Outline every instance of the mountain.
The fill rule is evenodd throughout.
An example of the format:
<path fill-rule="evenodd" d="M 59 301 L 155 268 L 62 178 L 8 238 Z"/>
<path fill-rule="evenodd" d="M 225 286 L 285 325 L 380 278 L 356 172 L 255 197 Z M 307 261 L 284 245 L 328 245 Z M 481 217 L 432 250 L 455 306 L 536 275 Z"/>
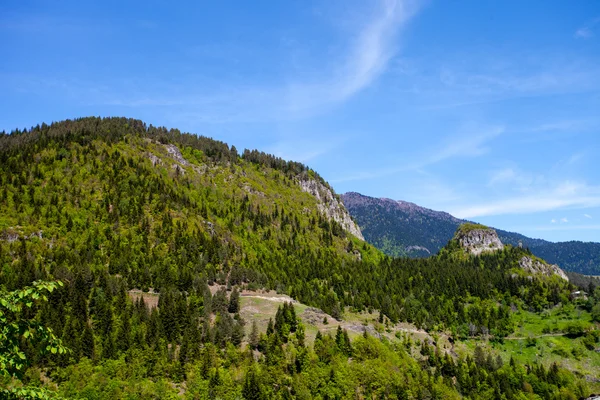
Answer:
<path fill-rule="evenodd" d="M 495 392 L 519 399 L 526 390 L 542 398 L 575 393 L 586 395 L 590 390 L 577 388 L 585 378 L 597 375 L 600 355 L 595 352 L 598 337 L 591 334 L 600 305 L 595 297 L 583 307 L 571 295 L 576 286 L 544 271 L 529 249 L 509 246 L 476 255 L 465 252 L 458 240 L 447 242 L 438 255 L 422 259 L 390 258 L 365 241 L 340 198 L 316 172 L 303 165 L 254 150 L 237 151 L 235 147 L 213 139 L 151 125 L 135 119 L 90 117 L 53 123 L 0 135 L 0 398 L 29 398 L 33 387 L 57 391 L 37 398 L 451 398 L 492 398 Z M 555 322 L 559 312 L 571 319 L 577 312 L 582 322 L 572 329 L 563 323 L 555 329 L 577 336 L 577 341 L 561 341 L 560 351 L 592 362 L 583 372 L 578 363 L 568 363 L 573 372 L 517 353 L 512 363 L 508 345 L 502 353 L 486 344 L 512 336 L 519 321 Z M 264 301 L 279 303 L 265 308 Z"/>
<path fill-rule="evenodd" d="M 424 257 L 437 253 L 453 236 L 457 228 L 467 221 L 456 218 L 445 212 L 436 211 L 421 207 L 413 203 L 382 198 L 375 198 L 352 192 L 341 195 L 344 204 L 352 216 L 357 221 L 366 240 L 387 254 L 393 256 Z M 600 243 L 573 241 L 555 243 L 539 239 L 530 238 L 520 234 L 496 229 L 502 243 L 529 248 L 538 256 L 552 264 L 556 264 L 565 270 L 588 275 L 600 275 Z"/>
<path fill-rule="evenodd" d="M 234 282 L 247 281 L 257 286 L 288 291 L 296 297 L 330 312 L 337 303 L 330 286 L 304 280 L 307 275 L 326 279 L 323 273 L 330 265 L 351 264 L 359 260 L 377 261 L 382 255 L 363 241 L 360 232 L 331 188 L 316 172 L 299 163 L 286 161 L 255 150 L 238 153 L 234 146 L 203 137 L 146 125 L 141 121 L 122 118 L 84 118 L 35 127 L 28 131 L 17 131 L 0 136 L 0 244 L 10 247 L 21 246 L 30 254 L 45 254 L 28 262 L 25 257 L 12 260 L 22 271 L 18 276 L 0 270 L 0 282 L 14 288 L 48 274 L 69 279 L 75 264 L 87 275 L 103 271 L 122 277 L 129 288 L 156 289 L 175 286 L 186 291 L 197 286 L 199 277 L 211 283 L 233 278 Z M 9 257 L 9 252 L 2 252 L 0 257 Z"/>

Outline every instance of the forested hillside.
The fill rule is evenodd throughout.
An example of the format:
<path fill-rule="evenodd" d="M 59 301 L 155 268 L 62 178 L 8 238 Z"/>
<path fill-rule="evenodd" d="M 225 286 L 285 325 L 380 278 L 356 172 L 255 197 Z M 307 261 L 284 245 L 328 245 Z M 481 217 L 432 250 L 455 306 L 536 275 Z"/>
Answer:
<path fill-rule="evenodd" d="M 342 195 L 343 202 L 352 216 L 358 223 L 366 240 L 385 253 L 391 256 L 424 257 L 437 253 L 452 237 L 459 225 L 468 221 L 456 218 L 447 213 L 428 209 L 412 203 L 382 198 L 375 198 L 352 192 Z M 586 275 L 600 275 L 600 243 L 574 241 L 554 243 L 540 239 L 533 239 L 520 234 L 497 229 L 498 235 L 503 243 L 530 248 L 535 254 L 564 269 Z"/>
<path fill-rule="evenodd" d="M 15 346 L 1 353 L 23 365 L 17 369 L 0 357 L 2 387 L 17 387 L 24 383 L 67 398 L 356 398 L 518 398 L 524 393 L 536 393 L 546 399 L 588 395 L 585 370 L 576 375 L 558 365 L 532 360 L 525 364 L 477 351 L 461 357 L 441 349 L 434 343 L 412 343 L 404 337 L 392 343 L 365 334 L 351 343 L 346 332 L 340 329 L 334 337 L 319 332 L 312 346 L 305 342 L 305 329 L 289 306 L 281 306 L 264 333 L 240 316 L 240 290 L 273 289 L 340 319 L 347 313 L 375 313 L 383 325 L 402 321 L 432 332 L 443 332 L 454 339 L 484 338 L 500 342 L 515 331 L 514 311 L 541 313 L 561 304 L 579 307 L 571 297 L 574 286 L 556 276 L 533 275 L 519 267 L 519 260 L 532 254 L 516 246 L 476 257 L 466 254 L 454 240 L 435 257 L 424 259 L 391 259 L 350 233 L 320 207 L 317 197 L 303 189 L 302 182 L 317 182 L 320 190 L 332 190 L 320 176 L 302 164 L 285 161 L 258 151 L 239 151 L 221 142 L 122 118 L 83 118 L 0 135 L 0 318 L 3 337 L 14 337 L 13 325 L 28 320 L 49 328 L 67 350 L 28 340 L 35 332 L 19 331 Z M 593 352 L 599 338 L 590 321 L 576 337 L 587 337 Z M 55 290 L 31 289 L 35 281 L 60 281 Z M 600 292 L 581 309 L 589 314 L 600 299 Z"/>

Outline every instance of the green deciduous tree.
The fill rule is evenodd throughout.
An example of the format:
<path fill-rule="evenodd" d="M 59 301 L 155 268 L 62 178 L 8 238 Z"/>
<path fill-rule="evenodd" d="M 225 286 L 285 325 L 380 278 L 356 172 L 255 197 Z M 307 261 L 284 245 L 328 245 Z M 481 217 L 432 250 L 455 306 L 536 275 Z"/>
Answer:
<path fill-rule="evenodd" d="M 51 282 L 36 281 L 30 286 L 11 292 L 0 292 L 0 374 L 20 380 L 29 364 L 29 361 L 22 346 L 24 341 L 41 353 L 64 354 L 67 350 L 51 329 L 39 323 L 35 317 L 30 317 L 26 310 L 32 310 L 40 301 L 47 301 L 47 294 L 63 284 L 59 281 Z M 0 397 L 28 398 L 48 398 L 46 391 L 36 388 L 17 388 L 12 390 L 0 389 Z"/>

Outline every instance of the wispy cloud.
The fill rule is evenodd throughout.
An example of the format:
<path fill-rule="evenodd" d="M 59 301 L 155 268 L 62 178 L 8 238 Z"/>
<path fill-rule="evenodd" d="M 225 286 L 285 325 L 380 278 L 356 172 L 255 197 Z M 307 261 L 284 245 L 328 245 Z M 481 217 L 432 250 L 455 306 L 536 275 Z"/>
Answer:
<path fill-rule="evenodd" d="M 581 27 L 583 28 L 579 28 L 575 33 L 575 37 L 578 38 L 582 38 L 586 39 L 592 37 L 593 35 L 593 33 L 590 28 L 586 27 Z"/>
<path fill-rule="evenodd" d="M 418 96 L 418 108 L 424 111 L 453 109 L 481 105 L 491 105 L 513 99 L 540 97 L 551 95 L 577 93 L 586 93 L 598 90 L 600 86 L 600 73 L 595 60 L 578 56 L 566 59 L 564 54 L 549 54 L 533 51 L 526 54 L 511 54 L 503 56 L 500 52 L 495 56 L 476 54 L 462 54 L 456 59 L 445 60 L 443 65 L 438 67 L 437 73 L 418 73 L 411 77 L 409 85 Z M 423 64 L 419 69 L 428 71 L 431 66 Z"/>
<path fill-rule="evenodd" d="M 536 125 L 521 127 L 516 126 L 510 128 L 512 130 L 524 133 L 553 132 L 558 131 L 562 132 L 581 131 L 586 131 L 598 127 L 598 120 L 596 119 L 586 118 L 588 119 L 576 119 L 556 120 L 540 123 Z"/>
<path fill-rule="evenodd" d="M 500 126 L 486 128 L 472 127 L 465 129 L 467 133 L 458 137 L 454 137 L 450 138 L 444 147 L 439 151 L 435 151 L 432 156 L 427 159 L 421 166 L 432 164 L 451 158 L 458 157 L 470 157 L 479 156 L 485 154 L 489 151 L 488 142 L 504 133 L 504 128 Z"/>
<path fill-rule="evenodd" d="M 600 17 L 598 17 L 587 23 L 583 26 L 576 30 L 574 37 L 580 39 L 588 39 L 594 36 L 594 29 L 597 24 L 600 23 Z"/>
<path fill-rule="evenodd" d="M 453 215 L 462 218 L 473 218 L 487 216 L 532 213 L 561 209 L 574 208 L 581 208 L 596 207 L 600 206 L 600 187 L 591 186 L 581 183 L 565 181 L 549 189 L 539 189 L 536 193 L 530 192 L 520 195 L 480 204 L 470 205 L 459 207 L 452 210 Z M 564 223 L 568 222 L 567 218 L 562 218 L 560 222 Z"/>
<path fill-rule="evenodd" d="M 590 219 L 592 219 L 592 216 L 588 214 L 583 214 L 584 217 Z"/>
<path fill-rule="evenodd" d="M 600 225 L 553 225 L 549 226 L 547 225 L 545 226 L 541 226 L 527 227 L 517 228 L 516 230 L 523 232 L 528 231 L 526 230 L 533 231 L 571 231 L 594 230 L 600 230 Z"/>
<path fill-rule="evenodd" d="M 409 1 L 395 0 L 383 1 L 381 9 L 374 18 L 366 22 L 359 32 L 355 41 L 350 47 L 349 53 L 342 57 L 339 63 L 340 67 L 334 69 L 329 76 L 322 80 L 314 83 L 299 82 L 290 84 L 288 88 L 288 106 L 291 111 L 300 111 L 313 110 L 331 104 L 342 102 L 350 98 L 371 84 L 385 69 L 389 61 L 396 54 L 395 38 L 398 32 L 403 26 L 417 11 L 417 3 Z"/>
<path fill-rule="evenodd" d="M 535 178 L 529 174 L 526 173 L 515 167 L 508 167 L 492 171 L 486 187 L 505 190 L 507 186 L 514 190 L 522 191 L 531 185 Z"/>
<path fill-rule="evenodd" d="M 319 138 L 314 137 L 308 141 L 304 138 L 298 140 L 297 135 L 295 139 L 283 139 L 263 150 L 284 159 L 306 163 L 332 151 L 347 141 L 348 137 L 327 137 L 323 135 Z"/>
<path fill-rule="evenodd" d="M 335 53 L 327 64 L 320 59 L 311 59 L 310 64 L 319 65 L 317 76 L 307 79 L 294 69 L 280 71 L 283 78 L 259 82 L 240 82 L 238 78 L 229 80 L 219 76 L 198 76 L 192 75 L 178 76 L 167 82 L 153 81 L 151 86 L 142 78 L 132 76 L 123 79 L 101 82 L 73 82 L 68 78 L 55 78 L 64 89 L 58 95 L 68 96 L 90 105 L 105 105 L 146 109 L 153 108 L 160 109 L 161 114 L 169 114 L 174 121 L 179 118 L 189 124 L 295 120 L 313 117 L 349 100 L 374 83 L 385 71 L 390 61 L 398 52 L 396 37 L 402 29 L 419 10 L 419 2 L 415 0 L 380 0 L 371 12 L 361 13 L 362 17 L 346 35 L 347 42 L 339 45 L 345 50 Z M 47 95 L 52 88 L 31 85 L 30 90 Z M 189 50 L 182 52 L 182 57 L 191 57 Z M 20 78 L 18 82 L 29 81 Z M 238 45 L 238 50 L 244 46 Z"/>
<path fill-rule="evenodd" d="M 427 153 L 417 155 L 414 160 L 400 165 L 392 166 L 364 171 L 337 178 L 331 180 L 332 183 L 338 183 L 379 178 L 402 172 L 411 171 L 424 173 L 423 169 L 434 164 L 440 163 L 446 160 L 456 158 L 468 158 L 477 157 L 488 153 L 490 149 L 489 142 L 500 135 L 504 132 L 504 128 L 500 126 L 496 126 L 484 127 L 473 124 L 468 124 L 458 129 L 460 133 L 447 136 L 441 146 L 431 148 Z"/>

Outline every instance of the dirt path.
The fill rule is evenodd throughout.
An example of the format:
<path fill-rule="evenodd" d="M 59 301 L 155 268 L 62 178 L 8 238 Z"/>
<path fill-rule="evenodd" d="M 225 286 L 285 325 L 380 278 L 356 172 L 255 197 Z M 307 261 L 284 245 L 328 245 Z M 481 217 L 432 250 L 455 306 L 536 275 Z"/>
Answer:
<path fill-rule="evenodd" d="M 270 301 L 282 303 L 287 302 L 297 303 L 297 301 L 286 296 L 282 297 L 271 296 L 251 295 L 242 293 L 240 297 L 251 298 L 255 298 L 262 299 Z"/>
<path fill-rule="evenodd" d="M 535 336 L 519 337 L 505 337 L 504 340 L 518 340 L 535 339 L 546 337 L 555 337 L 564 336 L 567 334 L 565 333 L 552 333 L 550 334 L 544 334 Z"/>

